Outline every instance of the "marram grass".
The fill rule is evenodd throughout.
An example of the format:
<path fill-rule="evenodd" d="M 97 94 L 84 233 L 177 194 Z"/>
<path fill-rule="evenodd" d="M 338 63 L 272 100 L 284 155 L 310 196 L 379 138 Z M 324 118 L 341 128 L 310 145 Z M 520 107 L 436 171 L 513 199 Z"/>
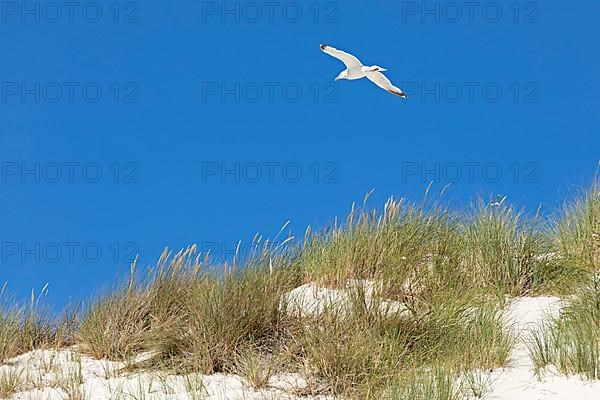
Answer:
<path fill-rule="evenodd" d="M 538 372 L 545 367 L 553 365 L 565 374 L 580 374 L 590 379 L 600 379 L 600 278 L 596 275 L 591 280 L 589 286 L 580 292 L 562 312 L 558 318 L 548 320 L 545 329 L 538 330 L 531 338 L 530 349 L 531 357 Z"/>
<path fill-rule="evenodd" d="M 502 327 L 501 312 L 505 297 L 572 290 L 583 285 L 584 278 L 598 271 L 599 186 L 593 185 L 583 198 L 565 207 L 558 220 L 546 222 L 525 216 L 521 211 L 503 202 L 491 205 L 481 200 L 464 213 L 454 212 L 440 204 L 414 204 L 391 198 L 380 211 L 353 206 L 347 219 L 317 233 L 308 228 L 301 241 L 289 236 L 279 244 L 257 237 L 251 255 L 218 268 L 192 246 L 175 254 L 165 251 L 154 268 L 138 272 L 134 264 L 129 278 L 64 318 L 48 318 L 36 298 L 22 307 L 6 301 L 0 312 L 0 359 L 5 360 L 35 348 L 76 344 L 79 350 L 96 358 L 126 361 L 133 367 L 180 373 L 210 374 L 220 372 L 241 374 L 253 388 L 266 387 L 270 377 L 280 372 L 300 372 L 309 383 L 304 394 L 331 394 L 345 398 L 373 399 L 394 398 L 455 400 L 485 393 L 485 385 L 473 377 L 473 371 L 486 370 L 506 365 L 515 339 Z M 594 290 L 590 289 L 570 307 L 570 312 L 554 322 L 548 336 L 537 336 L 534 358 L 540 368 L 552 362 L 564 371 L 598 376 L 598 323 L 582 316 L 594 310 Z M 351 309 L 344 313 L 332 308 L 315 317 L 287 315 L 283 295 L 304 283 L 315 282 L 324 287 L 339 288 L 356 279 L 375 282 L 373 304 L 367 304 L 361 289 L 351 293 Z M 378 305 L 385 300 L 403 302 L 411 313 L 386 315 Z M 4 377 L 3 387 L 11 392 L 15 377 Z M 142 353 L 146 356 L 141 364 L 134 360 Z"/>

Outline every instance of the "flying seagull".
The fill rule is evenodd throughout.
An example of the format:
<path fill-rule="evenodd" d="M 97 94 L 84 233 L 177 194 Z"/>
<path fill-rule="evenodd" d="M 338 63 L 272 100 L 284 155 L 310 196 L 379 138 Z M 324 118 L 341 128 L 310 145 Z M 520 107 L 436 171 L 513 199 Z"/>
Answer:
<path fill-rule="evenodd" d="M 376 65 L 374 66 L 363 66 L 361 62 L 354 56 L 350 54 L 327 45 L 320 44 L 320 47 L 322 51 L 342 61 L 345 65 L 347 69 L 341 72 L 335 80 L 345 79 L 354 80 L 366 77 L 371 81 L 381 88 L 402 98 L 407 98 L 406 94 L 399 88 L 394 86 L 386 76 L 382 73 L 385 69 Z"/>

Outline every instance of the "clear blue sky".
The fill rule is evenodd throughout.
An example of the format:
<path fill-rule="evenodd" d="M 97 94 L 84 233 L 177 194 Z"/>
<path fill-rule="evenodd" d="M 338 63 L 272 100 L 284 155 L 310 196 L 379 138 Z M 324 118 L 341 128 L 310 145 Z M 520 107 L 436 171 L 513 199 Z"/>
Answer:
<path fill-rule="evenodd" d="M 165 246 L 176 249 L 194 243 L 222 254 L 232 250 L 237 240 L 249 241 L 256 232 L 272 237 L 289 218 L 291 230 L 300 235 L 308 224 L 320 226 L 343 214 L 370 189 L 376 189 L 372 204 L 378 207 L 387 196 L 419 198 L 431 180 L 436 191 L 452 180 L 448 199 L 462 204 L 478 194 L 507 196 L 512 202 L 532 210 L 542 203 L 549 210 L 574 191 L 572 187 L 590 180 L 598 165 L 600 142 L 598 127 L 600 50 L 598 46 L 600 3 L 586 0 L 575 6 L 556 1 L 484 2 L 471 8 L 460 2 L 429 2 L 425 10 L 421 2 L 340 0 L 295 2 L 204 2 L 200 1 L 80 2 L 78 6 L 44 2 L 1 2 L 0 19 L 0 158 L 2 162 L 0 181 L 0 277 L 20 299 L 49 282 L 49 299 L 60 307 L 70 298 L 83 299 L 125 269 L 131 255 L 139 253 L 142 266 L 153 262 Z M 365 64 L 385 66 L 388 78 L 409 93 L 408 100 L 398 99 L 365 80 L 332 82 L 344 65 L 319 51 L 320 42 L 355 53 Z"/>

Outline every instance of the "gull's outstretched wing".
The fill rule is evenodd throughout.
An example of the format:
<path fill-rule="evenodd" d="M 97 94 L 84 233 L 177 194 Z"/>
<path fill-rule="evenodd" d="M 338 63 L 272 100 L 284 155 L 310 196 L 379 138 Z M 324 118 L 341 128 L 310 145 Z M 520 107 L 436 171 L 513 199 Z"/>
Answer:
<path fill-rule="evenodd" d="M 402 98 L 407 98 L 406 94 L 399 88 L 394 86 L 391 82 L 383 73 L 371 71 L 366 73 L 366 77 L 371 81 L 381 88 L 385 90 Z"/>
<path fill-rule="evenodd" d="M 320 44 L 320 47 L 323 52 L 340 60 L 345 64 L 348 69 L 350 69 L 362 66 L 361 62 L 354 56 L 350 54 L 327 45 Z"/>

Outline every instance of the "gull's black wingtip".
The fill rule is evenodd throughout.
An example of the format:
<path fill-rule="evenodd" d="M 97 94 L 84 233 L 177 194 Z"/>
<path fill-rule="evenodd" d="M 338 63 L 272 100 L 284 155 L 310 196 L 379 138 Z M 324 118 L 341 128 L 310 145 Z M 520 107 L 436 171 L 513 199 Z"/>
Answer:
<path fill-rule="evenodd" d="M 320 48 L 321 50 L 325 50 L 326 47 L 328 47 L 328 45 L 320 44 Z"/>
<path fill-rule="evenodd" d="M 393 90 L 389 90 L 387 91 L 403 99 L 407 99 L 407 95 L 403 92 L 397 92 Z"/>

